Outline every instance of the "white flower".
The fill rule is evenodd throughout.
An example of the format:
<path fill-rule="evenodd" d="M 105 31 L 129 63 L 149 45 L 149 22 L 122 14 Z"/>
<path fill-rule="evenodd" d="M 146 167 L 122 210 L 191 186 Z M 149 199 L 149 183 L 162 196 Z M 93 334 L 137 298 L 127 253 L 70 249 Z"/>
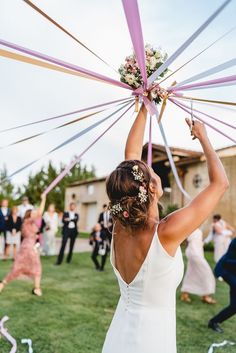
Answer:
<path fill-rule="evenodd" d="M 150 59 L 150 69 L 153 70 L 154 70 L 158 61 L 157 60 L 153 55 Z"/>
<path fill-rule="evenodd" d="M 126 74 L 125 77 L 126 82 L 130 85 L 134 84 L 135 80 L 135 76 L 132 74 Z"/>

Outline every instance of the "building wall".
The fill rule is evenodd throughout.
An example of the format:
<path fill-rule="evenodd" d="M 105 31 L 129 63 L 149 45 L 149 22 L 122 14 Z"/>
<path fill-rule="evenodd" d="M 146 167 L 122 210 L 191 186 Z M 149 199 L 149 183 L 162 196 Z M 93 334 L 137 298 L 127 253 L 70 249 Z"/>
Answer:
<path fill-rule="evenodd" d="M 208 219 L 203 225 L 202 228 L 204 235 L 208 234 L 210 228 L 212 216 L 215 213 L 220 213 L 224 219 L 236 228 L 236 156 L 222 157 L 221 160 L 224 166 L 230 183 L 230 187 L 225 194 L 219 204 L 211 215 Z M 208 185 L 208 175 L 206 163 L 205 161 L 193 165 L 187 166 L 187 171 L 184 178 L 184 184 L 185 190 L 189 193 L 191 197 L 194 197 Z M 172 203 L 177 203 L 181 208 L 181 201 L 182 197 L 180 192 L 175 182 L 172 180 Z M 193 181 L 194 176 L 198 174 L 203 179 L 199 188 L 195 188 Z M 184 204 L 187 204 L 188 200 L 184 199 Z"/>
<path fill-rule="evenodd" d="M 65 209 L 68 209 L 69 203 L 72 201 L 76 202 L 77 206 L 77 212 L 79 213 L 80 217 L 79 225 L 79 229 L 84 232 L 91 232 L 91 228 L 97 221 L 99 214 L 102 210 L 103 203 L 108 203 L 108 199 L 106 194 L 105 185 L 105 181 L 100 181 L 82 185 L 67 187 L 65 195 Z M 73 193 L 75 196 L 75 198 L 72 197 Z"/>

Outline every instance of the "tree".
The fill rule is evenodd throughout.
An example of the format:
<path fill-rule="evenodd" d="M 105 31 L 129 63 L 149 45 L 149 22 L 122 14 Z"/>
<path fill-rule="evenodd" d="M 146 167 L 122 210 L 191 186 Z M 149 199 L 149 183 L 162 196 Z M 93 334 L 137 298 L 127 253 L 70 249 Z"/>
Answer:
<path fill-rule="evenodd" d="M 14 190 L 14 186 L 11 181 L 11 180 L 8 179 L 8 174 L 6 166 L 4 165 L 2 169 L 0 171 L 0 200 L 7 198 L 10 202 L 10 206 L 12 205 L 14 197 L 15 197 Z"/>
<path fill-rule="evenodd" d="M 46 188 L 57 176 L 66 167 L 62 163 L 58 169 L 50 162 L 46 167 L 42 167 L 38 172 L 29 174 L 27 183 L 19 190 L 20 198 L 24 195 L 28 196 L 31 203 L 35 205 L 39 203 L 40 199 L 40 196 Z M 51 203 L 55 204 L 58 211 L 63 211 L 64 207 L 65 190 L 68 185 L 76 181 L 79 181 L 94 177 L 95 177 L 95 170 L 93 166 L 90 170 L 85 166 L 82 167 L 79 162 L 71 171 L 69 174 L 64 177 L 52 191 L 48 194 L 47 199 L 47 205 Z"/>

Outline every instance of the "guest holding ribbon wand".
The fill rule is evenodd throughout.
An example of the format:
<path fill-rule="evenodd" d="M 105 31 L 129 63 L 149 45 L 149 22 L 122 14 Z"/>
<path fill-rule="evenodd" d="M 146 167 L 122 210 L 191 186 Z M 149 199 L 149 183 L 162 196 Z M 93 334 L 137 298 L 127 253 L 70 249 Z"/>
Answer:
<path fill-rule="evenodd" d="M 216 206 L 228 187 L 228 180 L 223 167 L 208 138 L 204 125 L 198 121 L 192 122 L 186 119 L 194 139 L 198 139 L 205 153 L 209 175 L 209 185 L 188 204 L 183 208 L 171 213 L 160 222 L 158 208 L 158 202 L 163 193 L 160 178 L 141 158 L 147 112 L 143 104 L 128 135 L 125 151 L 125 161 L 119 164 L 107 179 L 106 186 L 110 203 L 109 207 L 113 217 L 114 223 L 111 250 L 111 262 L 119 284 L 121 296 L 115 313 L 106 337 L 102 353 L 157 353 L 176 353 L 176 289 L 183 277 L 183 263 L 180 244 L 207 219 Z"/>
<path fill-rule="evenodd" d="M 42 193 L 41 199 L 41 203 L 38 209 L 28 210 L 25 214 L 22 226 L 22 234 L 23 240 L 19 251 L 17 255 L 11 271 L 7 275 L 0 284 L 0 293 L 6 285 L 11 281 L 18 278 L 19 276 L 24 275 L 33 278 L 34 282 L 34 288 L 31 293 L 37 296 L 42 296 L 41 286 L 41 282 L 42 268 L 40 259 L 40 255 L 38 250 L 36 242 L 38 237 L 39 229 L 38 225 L 40 222 L 45 207 L 46 199 L 46 195 Z"/>

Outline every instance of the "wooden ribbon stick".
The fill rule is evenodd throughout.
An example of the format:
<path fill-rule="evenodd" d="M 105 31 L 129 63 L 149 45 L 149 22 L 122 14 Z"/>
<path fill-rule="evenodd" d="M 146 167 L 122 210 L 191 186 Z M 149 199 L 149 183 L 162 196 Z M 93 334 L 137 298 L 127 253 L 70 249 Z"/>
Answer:
<path fill-rule="evenodd" d="M 159 124 L 161 120 L 165 110 L 167 102 L 167 100 L 169 96 L 168 92 L 166 95 L 165 93 L 163 100 L 159 116 L 158 120 L 158 124 Z M 172 86 L 176 85 L 177 82 L 175 81 L 170 85 Z"/>
<path fill-rule="evenodd" d="M 177 94 L 178 98 L 182 99 L 186 99 L 196 101 L 204 102 L 208 103 L 221 104 L 225 105 L 236 106 L 236 103 L 235 102 L 223 101 L 214 100 L 198 98 L 191 97 L 187 96 L 178 95 Z"/>

